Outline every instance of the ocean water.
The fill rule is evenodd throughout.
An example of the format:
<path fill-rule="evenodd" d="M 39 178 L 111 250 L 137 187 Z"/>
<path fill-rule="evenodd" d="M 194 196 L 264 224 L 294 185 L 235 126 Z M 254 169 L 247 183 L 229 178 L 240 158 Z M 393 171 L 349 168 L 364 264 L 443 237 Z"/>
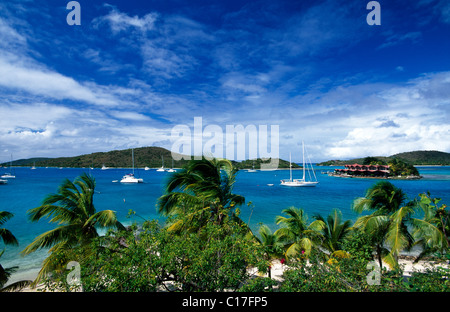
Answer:
<path fill-rule="evenodd" d="M 36 236 L 55 227 L 45 219 L 35 223 L 28 222 L 27 210 L 39 206 L 46 195 L 57 191 L 58 187 L 65 178 L 73 180 L 83 172 L 91 173 L 96 180 L 95 206 L 97 210 L 110 209 L 116 211 L 119 220 L 125 225 L 141 221 L 140 217 L 127 218 L 127 214 L 130 209 L 145 219 L 158 219 L 163 223 L 165 219 L 156 212 L 157 199 L 162 195 L 164 184 L 170 173 L 151 170 L 135 169 L 135 175 L 144 179 L 142 184 L 127 185 L 112 181 L 120 180 L 123 175 L 130 172 L 130 169 L 112 169 L 104 170 L 98 169 L 60 168 L 14 168 L 16 179 L 10 179 L 6 185 L 0 185 L 0 211 L 8 211 L 14 214 L 13 218 L 6 222 L 2 227 L 9 229 L 19 241 L 19 247 L 4 246 L 0 241 L 0 250 L 6 249 L 0 261 L 3 267 L 19 266 L 17 272 L 12 275 L 10 282 L 26 278 L 33 278 L 39 269 L 42 261 L 47 255 L 45 249 L 23 257 L 20 253 Z M 285 170 L 248 172 L 244 170 L 238 172 L 234 193 L 243 195 L 251 205 L 241 206 L 241 217 L 256 232 L 261 222 L 276 230 L 275 217 L 282 214 L 282 210 L 291 206 L 304 209 L 311 219 L 316 213 L 326 217 L 335 208 L 341 210 L 344 219 L 356 220 L 358 216 L 350 209 L 354 198 L 364 196 L 366 190 L 379 180 L 373 179 L 343 178 L 329 176 L 320 172 L 330 171 L 337 167 L 315 167 L 319 184 L 315 187 L 288 187 L 280 185 L 280 180 L 289 178 L 289 171 Z M 450 167 L 418 167 L 419 172 L 425 178 L 418 180 L 389 180 L 402 189 L 411 201 L 421 193 L 429 191 L 432 197 L 442 197 L 441 203 L 450 204 Z M 293 170 L 293 178 L 301 178 L 301 171 Z M 0 172 L 5 172 L 3 167 Z"/>

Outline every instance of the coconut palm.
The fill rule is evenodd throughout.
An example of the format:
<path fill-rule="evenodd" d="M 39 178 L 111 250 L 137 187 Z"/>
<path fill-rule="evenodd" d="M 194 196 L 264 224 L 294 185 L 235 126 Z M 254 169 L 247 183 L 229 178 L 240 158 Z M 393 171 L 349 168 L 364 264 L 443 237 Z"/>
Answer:
<path fill-rule="evenodd" d="M 83 174 L 76 178 L 74 182 L 65 179 L 59 187 L 57 193 L 49 194 L 43 201 L 42 205 L 28 211 L 29 218 L 32 222 L 36 222 L 40 220 L 44 217 L 51 218 L 49 222 L 59 224 L 59 226 L 36 237 L 22 252 L 23 256 L 42 248 L 50 248 L 50 256 L 46 258 L 35 282 L 35 284 L 50 271 L 57 268 L 56 262 L 61 262 L 61 256 L 64 261 L 72 260 L 74 259 L 66 259 L 73 248 L 83 247 L 86 253 L 89 251 L 89 246 L 93 239 L 99 236 L 97 229 L 115 228 L 120 230 L 124 230 L 123 225 L 117 220 L 115 212 L 111 210 L 96 211 L 94 205 L 95 179 L 87 174 Z"/>
<path fill-rule="evenodd" d="M 319 245 L 322 238 L 321 232 L 325 225 L 321 220 L 316 220 L 309 224 L 308 223 L 308 218 L 305 212 L 301 209 L 293 207 L 290 207 L 281 211 L 288 216 L 276 216 L 276 223 L 282 226 L 274 234 L 278 236 L 285 242 L 286 249 L 285 254 L 287 258 L 296 256 L 300 254 L 307 258 L 311 253 L 313 247 Z"/>
<path fill-rule="evenodd" d="M 368 189 L 364 197 L 356 199 L 353 204 L 354 211 L 361 213 L 364 211 L 372 212 L 372 214 L 359 217 L 354 224 L 354 228 L 360 228 L 371 236 L 376 255 L 381 268 L 384 260 L 391 268 L 398 267 L 398 256 L 401 250 L 412 248 L 413 242 L 413 237 L 409 232 L 407 226 L 410 216 L 414 211 L 412 202 L 405 204 L 406 196 L 403 191 L 387 181 L 380 181 Z"/>
<path fill-rule="evenodd" d="M 4 286 L 8 281 L 12 273 L 14 273 L 18 268 L 17 266 L 8 268 L 4 268 L 1 264 L 0 267 L 0 292 L 11 291 L 17 290 L 27 286 L 30 284 L 30 281 L 19 281 L 11 284 L 5 287 Z M 12 232 L 5 228 L 0 228 L 0 238 L 6 246 L 7 245 L 17 246 L 19 245 L 18 241 Z M 0 211 L 0 227 L 15 215 L 11 213 L 6 211 Z M 2 256 L 5 250 L 0 251 L 0 257 Z"/>
<path fill-rule="evenodd" d="M 261 225 L 258 232 L 260 237 L 256 237 L 260 244 L 264 247 L 266 260 L 271 261 L 272 259 L 279 258 L 283 255 L 283 243 L 278 235 L 275 235 L 267 225 Z M 269 266 L 268 271 L 268 275 L 271 279 L 271 267 Z"/>
<path fill-rule="evenodd" d="M 246 202 L 243 196 L 232 193 L 237 171 L 229 160 L 223 159 L 208 159 L 203 156 L 201 160 L 192 160 L 180 171 L 175 173 L 170 176 L 165 188 L 165 194 L 159 198 L 157 208 L 160 213 L 167 216 L 172 215 L 182 216 L 184 218 L 179 218 L 173 223 L 169 229 L 174 230 L 179 230 L 183 229 L 194 230 L 200 228 L 207 222 L 215 222 L 221 225 L 226 217 L 230 217 L 238 220 L 236 208 Z"/>
<path fill-rule="evenodd" d="M 7 245 L 12 245 L 17 246 L 18 242 L 14 235 L 7 229 L 5 228 L 0 228 L 0 238 L 6 246 Z M 6 211 L 0 211 L 0 227 L 15 215 L 11 213 Z"/>
<path fill-rule="evenodd" d="M 351 230 L 351 221 L 349 220 L 342 222 L 342 215 L 341 211 L 337 209 L 333 209 L 329 215 L 326 220 L 322 216 L 318 214 L 314 216 L 315 219 L 322 221 L 325 225 L 322 230 L 322 234 L 323 238 L 322 247 L 331 255 L 334 253 L 342 253 L 341 247 L 344 240 Z"/>
<path fill-rule="evenodd" d="M 8 284 L 10 285 L 5 286 L 9 279 L 12 273 L 16 272 L 18 268 L 18 266 L 11 267 L 7 268 L 4 268 L 0 263 L 0 292 L 16 291 L 28 286 L 33 282 L 28 280 L 23 280 L 12 283 Z M 0 253 L 0 259 L 4 252 L 4 251 L 3 249 Z"/>
<path fill-rule="evenodd" d="M 422 252 L 416 260 L 417 261 L 424 256 L 434 252 L 439 252 L 443 253 L 447 252 L 450 246 L 449 236 L 450 234 L 450 214 L 446 205 L 439 206 L 440 198 L 431 198 L 429 193 L 419 194 L 420 198 L 417 205 L 423 212 L 423 219 L 412 218 L 411 220 L 414 227 L 413 235 L 416 240 L 416 244 L 422 246 Z"/>

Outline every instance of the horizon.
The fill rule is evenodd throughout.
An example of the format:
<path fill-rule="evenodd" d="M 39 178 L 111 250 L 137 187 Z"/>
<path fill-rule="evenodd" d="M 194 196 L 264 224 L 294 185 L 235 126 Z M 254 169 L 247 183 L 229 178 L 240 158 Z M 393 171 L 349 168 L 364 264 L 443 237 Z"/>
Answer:
<path fill-rule="evenodd" d="M 0 163 L 8 163 L 12 154 L 16 160 L 33 158 L 38 154 L 48 158 L 71 157 L 100 152 L 154 146 L 170 150 L 174 142 L 170 132 L 177 126 L 195 127 L 195 117 L 202 117 L 204 129 L 212 126 L 223 130 L 227 125 L 260 126 L 279 125 L 279 159 L 288 159 L 291 151 L 294 162 L 301 162 L 301 145 L 304 140 L 310 157 L 316 163 L 331 160 L 342 160 L 384 154 L 389 156 L 410 151 L 433 151 L 450 152 L 450 40 L 443 40 L 450 35 L 450 2 L 443 0 L 380 2 L 381 25 L 369 25 L 367 18 L 371 10 L 366 7 L 369 1 L 314 1 L 306 3 L 294 1 L 152 1 L 118 0 L 95 2 L 80 1 L 79 25 L 70 25 L 68 20 L 72 10 L 66 7 L 69 1 L 45 0 L 37 3 L 12 0 L 0 5 L 0 108 Z"/>

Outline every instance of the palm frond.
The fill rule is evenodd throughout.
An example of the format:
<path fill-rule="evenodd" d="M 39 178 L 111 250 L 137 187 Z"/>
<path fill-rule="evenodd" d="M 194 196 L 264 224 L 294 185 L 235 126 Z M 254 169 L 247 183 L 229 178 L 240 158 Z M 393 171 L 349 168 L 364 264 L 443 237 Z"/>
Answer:
<path fill-rule="evenodd" d="M 80 233 L 80 227 L 77 225 L 65 225 L 46 232 L 42 234 L 35 238 L 33 242 L 28 245 L 21 253 L 25 255 L 29 254 L 37 250 L 44 248 L 49 248 L 61 242 L 65 242 L 69 240 L 72 241 L 77 241 Z"/>
<path fill-rule="evenodd" d="M 18 281 L 8 285 L 3 288 L 0 289 L 0 292 L 14 292 L 19 291 L 31 285 L 33 281 L 29 280 L 24 280 L 22 281 Z"/>

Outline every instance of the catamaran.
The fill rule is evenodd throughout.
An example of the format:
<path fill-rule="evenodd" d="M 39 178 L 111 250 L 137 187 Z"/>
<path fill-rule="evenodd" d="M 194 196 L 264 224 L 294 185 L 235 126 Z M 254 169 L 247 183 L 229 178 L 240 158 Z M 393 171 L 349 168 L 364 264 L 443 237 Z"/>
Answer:
<path fill-rule="evenodd" d="M 129 174 L 124 175 L 121 181 L 119 182 L 124 183 L 143 183 L 143 179 L 141 178 L 136 178 L 134 175 L 134 151 L 132 148 L 132 168 L 133 172 Z"/>
<path fill-rule="evenodd" d="M 311 175 L 309 171 L 313 171 L 314 180 L 307 181 L 306 176 L 307 164 L 305 160 L 305 151 L 304 142 L 302 141 L 303 163 L 303 175 L 302 179 L 293 179 L 292 176 L 291 153 L 290 156 L 290 179 L 281 180 L 281 185 L 288 186 L 296 187 L 309 186 L 315 186 L 319 183 L 317 180 L 314 170 L 310 161 L 309 162 L 308 173 L 311 179 Z"/>

